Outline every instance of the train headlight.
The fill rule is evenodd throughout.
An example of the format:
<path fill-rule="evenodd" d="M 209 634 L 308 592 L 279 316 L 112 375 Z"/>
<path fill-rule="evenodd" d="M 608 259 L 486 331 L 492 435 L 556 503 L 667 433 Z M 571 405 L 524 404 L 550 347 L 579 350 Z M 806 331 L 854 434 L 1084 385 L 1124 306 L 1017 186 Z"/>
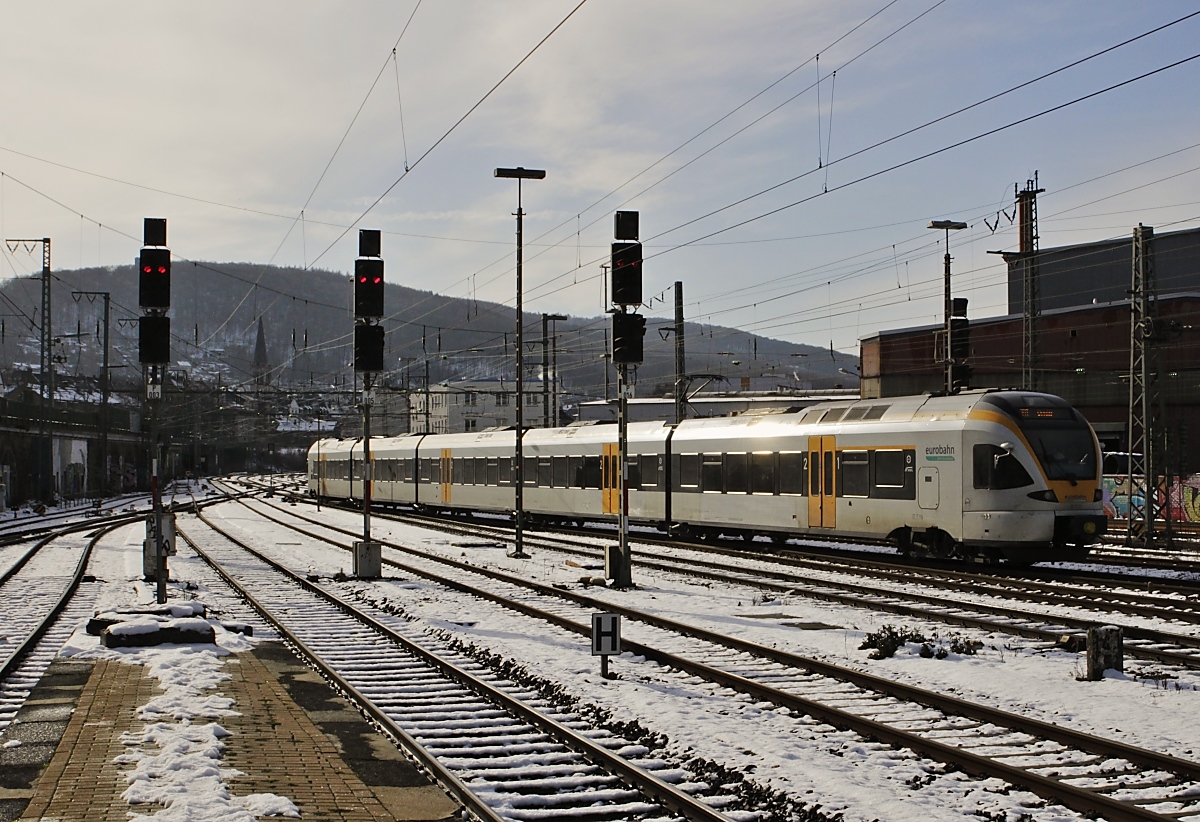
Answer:
<path fill-rule="evenodd" d="M 1053 489 L 1045 489 L 1047 490 L 1031 492 L 1026 496 L 1032 499 L 1041 501 L 1052 502 L 1058 502 L 1057 495 Z"/>
<path fill-rule="evenodd" d="M 1094 535 L 1097 530 L 1096 522 L 1088 520 L 1083 525 L 1083 530 L 1085 534 L 1090 535 Z"/>

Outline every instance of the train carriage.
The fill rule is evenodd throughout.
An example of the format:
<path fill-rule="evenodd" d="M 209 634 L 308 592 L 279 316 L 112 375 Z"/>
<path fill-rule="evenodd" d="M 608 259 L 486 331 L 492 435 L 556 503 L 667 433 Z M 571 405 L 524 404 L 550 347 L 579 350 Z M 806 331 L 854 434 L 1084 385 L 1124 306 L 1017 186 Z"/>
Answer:
<path fill-rule="evenodd" d="M 629 519 L 691 537 L 766 535 L 780 541 L 793 536 L 890 540 L 906 553 L 1026 562 L 1082 558 L 1106 528 L 1100 485 L 1098 441 L 1085 419 L 1061 398 L 1032 392 L 976 390 L 954 394 L 830 402 L 787 413 L 629 425 Z M 450 511 L 511 512 L 515 506 L 512 429 L 468 433 L 373 439 L 374 499 Z M 617 517 L 619 486 L 616 426 L 596 424 L 526 431 L 524 442 L 524 506 L 531 522 L 612 521 Z M 323 497 L 362 498 L 361 441 L 321 440 L 310 452 L 310 491 Z"/>

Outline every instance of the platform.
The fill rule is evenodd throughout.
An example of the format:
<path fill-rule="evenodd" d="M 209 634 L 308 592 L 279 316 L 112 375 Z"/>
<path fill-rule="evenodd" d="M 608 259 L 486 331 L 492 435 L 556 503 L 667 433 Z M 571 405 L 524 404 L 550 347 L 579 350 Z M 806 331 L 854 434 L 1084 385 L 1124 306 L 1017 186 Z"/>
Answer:
<path fill-rule="evenodd" d="M 272 793 L 293 803 L 304 820 L 368 821 L 445 820 L 457 817 L 459 808 L 345 700 L 279 642 L 261 642 L 251 651 L 225 657 L 224 665 L 233 676 L 218 689 L 233 700 L 238 716 L 223 716 L 218 723 L 228 732 L 211 778 L 219 778 L 233 798 Z M 154 815 L 163 806 L 149 803 L 131 804 L 124 797 L 131 765 L 115 761 L 130 749 L 121 734 L 141 735 L 148 724 L 136 711 L 160 692 L 158 683 L 138 665 L 109 660 L 78 662 L 67 659 L 52 664 L 0 740 L 21 743 L 0 748 L 0 822 L 19 819 L 64 822 L 126 822 L 132 814 Z"/>

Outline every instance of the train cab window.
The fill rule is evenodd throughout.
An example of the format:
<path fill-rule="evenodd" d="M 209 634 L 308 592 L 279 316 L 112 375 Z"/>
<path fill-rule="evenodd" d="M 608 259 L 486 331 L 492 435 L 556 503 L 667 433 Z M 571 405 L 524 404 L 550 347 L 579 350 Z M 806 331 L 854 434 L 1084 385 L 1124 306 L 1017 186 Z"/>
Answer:
<path fill-rule="evenodd" d="M 525 486 L 537 486 L 537 468 L 538 458 L 534 457 L 523 457 L 523 480 Z"/>
<path fill-rule="evenodd" d="M 776 494 L 775 478 L 776 470 L 775 453 L 755 453 L 751 455 L 750 492 L 756 494 Z"/>
<path fill-rule="evenodd" d="M 643 454 L 638 457 L 640 480 L 640 487 L 643 489 L 650 489 L 655 488 L 659 485 L 660 459 L 658 455 L 652 454 Z"/>
<path fill-rule="evenodd" d="M 537 483 L 538 487 L 548 488 L 552 486 L 551 457 L 537 457 Z"/>
<path fill-rule="evenodd" d="M 683 454 L 678 456 L 678 468 L 677 473 L 679 488 L 696 488 L 700 487 L 701 471 L 701 456 L 697 454 Z"/>
<path fill-rule="evenodd" d="M 723 462 L 721 454 L 703 454 L 701 465 L 701 488 L 703 492 L 720 493 L 724 490 Z"/>
<path fill-rule="evenodd" d="M 513 468 L 512 470 L 513 461 L 513 457 L 500 457 L 498 463 L 498 476 L 500 485 L 509 485 L 513 484 Z"/>
<path fill-rule="evenodd" d="M 807 460 L 808 456 L 806 452 L 781 452 L 779 456 L 778 472 L 779 476 L 779 494 L 802 495 L 806 494 L 807 478 Z"/>
<path fill-rule="evenodd" d="M 486 484 L 490 486 L 499 486 L 499 462 L 497 457 L 488 457 L 485 462 L 486 468 Z"/>
<path fill-rule="evenodd" d="M 750 489 L 750 472 L 749 467 L 750 455 L 745 453 L 728 453 L 726 457 L 725 469 L 726 491 L 730 493 L 747 493 Z"/>
<path fill-rule="evenodd" d="M 583 456 L 570 456 L 568 459 L 570 487 L 575 488 L 585 488 L 583 478 Z"/>
<path fill-rule="evenodd" d="M 853 451 L 848 450 L 840 452 L 840 467 L 838 473 L 840 481 L 839 496 L 864 497 L 869 496 L 870 483 L 869 462 L 869 454 L 866 450 Z"/>
<path fill-rule="evenodd" d="M 1033 479 L 1013 454 L 993 444 L 976 444 L 973 448 L 973 487 L 977 489 L 1000 490 L 1024 487 L 1033 484 Z"/>
<path fill-rule="evenodd" d="M 599 489 L 601 486 L 601 458 L 598 456 L 585 456 L 583 464 L 583 487 L 590 489 Z"/>
<path fill-rule="evenodd" d="M 552 458 L 552 473 L 553 487 L 558 488 L 564 488 L 569 486 L 569 461 L 567 456 L 556 456 Z"/>

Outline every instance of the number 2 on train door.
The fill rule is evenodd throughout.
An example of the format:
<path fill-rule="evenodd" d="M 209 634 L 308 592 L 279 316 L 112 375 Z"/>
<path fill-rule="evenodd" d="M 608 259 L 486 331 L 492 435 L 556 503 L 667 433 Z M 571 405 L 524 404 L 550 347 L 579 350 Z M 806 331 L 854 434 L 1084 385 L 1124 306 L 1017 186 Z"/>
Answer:
<path fill-rule="evenodd" d="M 601 464 L 602 512 L 606 514 L 617 514 L 619 510 L 620 478 L 618 471 L 618 443 L 603 443 L 602 447 Z"/>
<path fill-rule="evenodd" d="M 836 438 L 832 436 L 811 436 L 809 440 L 809 528 L 834 528 L 836 523 Z"/>

